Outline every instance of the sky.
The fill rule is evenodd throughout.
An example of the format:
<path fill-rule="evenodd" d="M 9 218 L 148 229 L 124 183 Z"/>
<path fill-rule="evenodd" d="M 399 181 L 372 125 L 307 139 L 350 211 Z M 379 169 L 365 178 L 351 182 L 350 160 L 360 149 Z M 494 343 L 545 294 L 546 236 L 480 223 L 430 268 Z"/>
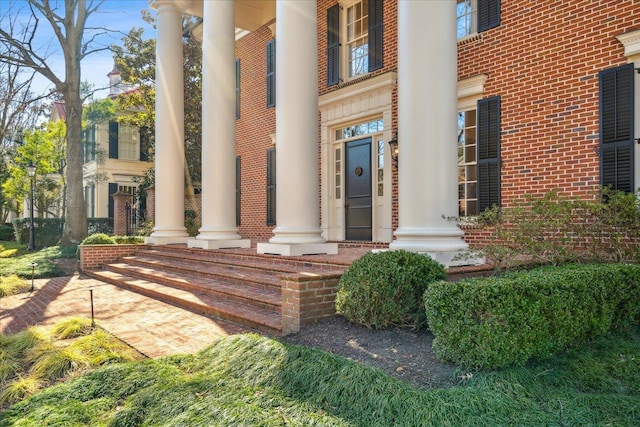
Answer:
<path fill-rule="evenodd" d="M 96 12 L 89 17 L 86 27 L 105 27 L 115 32 L 101 37 L 97 41 L 100 46 L 109 46 L 113 44 L 121 44 L 121 38 L 133 28 L 140 27 L 145 28 L 144 34 L 145 38 L 155 37 L 155 31 L 142 20 L 140 10 L 149 9 L 147 0 L 105 0 Z M 107 75 L 113 68 L 113 58 L 109 49 L 87 56 L 81 64 L 82 81 L 87 81 L 96 88 L 106 87 L 108 83 Z M 48 23 L 41 20 L 34 44 L 41 52 L 48 51 L 49 55 L 48 64 L 58 76 L 64 77 L 64 60 L 58 43 L 53 38 L 53 33 Z M 29 11 L 26 0 L 0 0 L 0 17 L 5 15 L 9 11 L 22 10 L 23 14 L 17 14 L 21 18 Z M 33 88 L 34 93 L 46 93 L 53 85 L 46 79 L 38 76 Z M 95 97 L 99 99 L 107 95 L 108 89 L 97 93 Z M 63 0 L 51 0 L 52 5 L 58 2 L 61 8 Z M 85 33 L 85 38 L 89 35 Z"/>

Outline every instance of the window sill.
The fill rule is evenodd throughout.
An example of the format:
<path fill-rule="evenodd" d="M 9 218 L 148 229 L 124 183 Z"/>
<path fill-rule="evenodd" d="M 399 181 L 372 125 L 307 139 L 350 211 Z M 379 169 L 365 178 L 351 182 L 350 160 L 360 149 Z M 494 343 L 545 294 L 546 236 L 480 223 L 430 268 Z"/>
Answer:
<path fill-rule="evenodd" d="M 473 43 L 473 42 L 478 41 L 482 39 L 482 37 L 481 33 L 475 33 L 464 37 L 460 39 L 458 39 L 457 44 L 458 46 L 462 46 Z"/>

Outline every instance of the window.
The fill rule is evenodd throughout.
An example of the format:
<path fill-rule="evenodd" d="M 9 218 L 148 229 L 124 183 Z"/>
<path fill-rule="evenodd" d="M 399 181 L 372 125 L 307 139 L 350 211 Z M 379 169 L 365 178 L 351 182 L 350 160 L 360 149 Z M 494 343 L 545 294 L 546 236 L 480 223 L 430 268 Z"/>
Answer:
<path fill-rule="evenodd" d="M 267 43 L 266 48 L 266 100 L 267 108 L 274 107 L 275 105 L 275 82 L 275 39 L 272 39 Z"/>
<path fill-rule="evenodd" d="M 609 186 L 613 189 L 629 192 L 635 192 L 634 177 L 634 64 L 625 65 L 599 72 L 600 124 L 600 182 L 602 186 Z"/>
<path fill-rule="evenodd" d="M 500 110 L 500 97 L 495 96 L 477 101 L 477 166 L 478 174 L 477 195 L 478 213 L 482 213 L 485 209 L 490 208 L 494 205 L 500 206 Z"/>
<path fill-rule="evenodd" d="M 266 221 L 267 225 L 276 225 L 276 148 L 269 148 L 266 153 L 267 157 L 266 190 Z"/>
<path fill-rule="evenodd" d="M 139 135 L 139 131 L 137 128 L 123 124 L 119 124 L 118 135 L 118 154 L 117 158 L 127 160 L 139 160 L 140 154 Z"/>
<path fill-rule="evenodd" d="M 95 125 L 91 125 L 88 129 L 83 130 L 84 142 L 84 161 L 85 163 L 96 159 L 96 142 Z"/>
<path fill-rule="evenodd" d="M 458 122 L 458 188 L 459 210 L 459 216 L 478 215 L 477 196 L 477 167 L 476 120 L 476 109 L 458 113 L 457 124 Z"/>
<path fill-rule="evenodd" d="M 342 8 L 338 3 L 327 10 L 327 85 L 337 84 L 345 78 L 350 79 L 373 71 L 382 68 L 383 64 L 383 0 L 357 0 Z M 346 48 L 341 52 L 341 46 Z"/>
<path fill-rule="evenodd" d="M 457 0 L 456 13 L 457 11 L 457 20 L 456 24 L 458 40 L 478 32 L 482 32 L 500 25 L 501 15 L 501 4 L 500 0 Z"/>
<path fill-rule="evenodd" d="M 121 124 L 115 121 L 110 121 L 108 133 L 109 133 L 109 158 L 115 159 L 134 160 L 140 160 L 140 140 L 139 130 L 136 128 L 125 124 Z"/>

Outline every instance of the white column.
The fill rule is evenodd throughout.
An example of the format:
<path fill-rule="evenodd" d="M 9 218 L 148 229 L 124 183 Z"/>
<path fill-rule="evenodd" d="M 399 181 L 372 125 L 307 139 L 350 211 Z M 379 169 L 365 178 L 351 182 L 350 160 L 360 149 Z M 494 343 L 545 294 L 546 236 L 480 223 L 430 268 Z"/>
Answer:
<path fill-rule="evenodd" d="M 234 1 L 205 1 L 203 17 L 202 112 L 202 224 L 197 237 L 188 241 L 188 246 L 209 249 L 244 247 L 250 247 L 250 239 L 241 239 L 236 226 L 236 204 L 235 200 L 236 160 L 235 138 L 236 140 L 235 50 Z"/>
<path fill-rule="evenodd" d="M 272 253 L 289 256 L 318 253 L 337 253 L 337 244 L 328 244 L 321 234 L 319 223 L 318 110 L 317 1 L 279 0 L 276 4 L 276 71 L 276 216 L 277 226 L 273 231 L 274 235 L 268 243 L 258 244 L 258 253 Z"/>
<path fill-rule="evenodd" d="M 156 82 L 155 168 L 155 186 L 156 190 L 155 207 L 155 226 L 151 235 L 146 239 L 147 243 L 159 244 L 186 243 L 188 235 L 184 223 L 184 174 L 185 168 L 184 145 L 184 94 L 183 83 L 182 14 L 190 2 L 186 1 L 155 0 L 150 5 L 157 10 Z"/>
<path fill-rule="evenodd" d="M 399 160 L 398 179 L 399 227 L 394 233 L 396 239 L 390 245 L 390 249 L 403 249 L 427 254 L 445 265 L 454 265 L 452 258 L 459 252 L 469 248 L 462 238 L 464 232 L 443 217 L 457 216 L 457 146 L 456 142 L 457 90 L 457 45 L 455 25 L 456 19 L 456 2 L 448 0 L 432 0 L 428 1 L 398 1 L 398 110 Z"/>

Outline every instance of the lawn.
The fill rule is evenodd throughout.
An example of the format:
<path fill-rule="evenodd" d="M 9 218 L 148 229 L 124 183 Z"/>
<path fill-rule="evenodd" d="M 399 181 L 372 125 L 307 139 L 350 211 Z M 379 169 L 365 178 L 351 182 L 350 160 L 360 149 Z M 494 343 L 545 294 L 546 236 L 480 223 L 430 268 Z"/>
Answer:
<path fill-rule="evenodd" d="M 60 258 L 75 258 L 75 254 L 76 248 L 63 248 L 56 246 L 44 248 L 31 252 L 26 251 L 26 247 L 15 242 L 0 241 L 0 276 L 4 277 L 14 275 L 30 279 L 33 272 L 34 278 L 44 278 L 61 276 L 65 273 L 53 263 L 53 260 Z M 32 268 L 32 263 L 36 264 Z"/>
<path fill-rule="evenodd" d="M 581 425 L 640 426 L 640 329 L 636 327 L 618 334 L 600 337 L 582 347 L 572 349 L 552 359 L 536 362 L 525 367 L 461 376 L 459 385 L 440 389 L 417 389 L 378 370 L 326 352 L 306 347 L 284 344 L 275 340 L 255 335 L 239 335 L 223 338 L 197 354 L 110 365 L 48 389 L 9 408 L 1 417 L 0 426 L 32 426 L 53 425 L 76 426 L 269 426 L 288 425 L 311 426 L 496 426 Z"/>

